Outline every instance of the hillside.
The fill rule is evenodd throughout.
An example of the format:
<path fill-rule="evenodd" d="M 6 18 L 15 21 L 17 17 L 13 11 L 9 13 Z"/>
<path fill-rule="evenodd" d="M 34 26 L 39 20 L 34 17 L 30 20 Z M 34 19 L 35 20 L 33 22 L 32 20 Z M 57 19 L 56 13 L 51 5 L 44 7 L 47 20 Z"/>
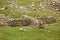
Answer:
<path fill-rule="evenodd" d="M 0 13 L 2 13 L 6 15 L 9 15 L 10 17 L 17 18 L 21 16 L 21 15 L 25 15 L 25 14 L 30 16 L 34 16 L 32 17 L 36 16 L 34 17 L 45 16 L 57 16 L 55 17 L 60 16 L 59 12 L 55 11 L 52 11 L 50 10 L 51 8 L 50 9 L 46 6 L 50 3 L 52 3 L 50 1 L 40 0 L 42 1 L 36 0 L 2 0 L 0 3 Z M 6 8 L 5 9 L 5 10 L 2 9 Z M 53 14 L 52 15 L 52 13 L 53 13 Z M 56 14 L 57 13 L 59 14 Z M 32 14 L 33 15 L 31 15 L 31 14 Z M 47 15 L 47 14 L 48 14 L 49 15 Z"/>
<path fill-rule="evenodd" d="M 60 0 L 0 0 L 0 40 L 60 40 Z M 39 18 L 40 17 L 40 18 L 47 17 L 49 18 L 49 17 L 57 18 L 55 20 L 58 22 L 52 23 L 50 24 L 48 23 L 48 24 L 44 24 L 44 28 L 43 29 L 37 29 L 36 27 L 34 30 L 33 28 L 25 28 L 26 26 L 4 26 L 4 25 L 8 25 L 3 23 L 5 23 L 5 21 L 11 21 L 12 24 L 11 25 L 13 25 L 14 24 L 15 25 L 17 22 L 15 22 L 14 20 L 16 20 L 19 19 L 21 16 L 26 15 L 33 18 Z M 27 30 L 26 31 L 21 31 L 19 30 L 21 27 Z M 46 19 L 43 20 L 46 22 L 46 21 L 48 22 L 49 20 Z M 1 23 L 3 24 L 3 26 L 1 26 Z M 13 20 L 13 21 L 10 20 Z M 14 23 L 13 22 L 14 21 Z M 18 22 L 19 23 L 19 21 Z M 2 15 L 1 15 L 2 14 Z M 2 18 L 3 18 L 3 19 Z M 51 20 L 51 19 L 50 20 Z M 29 21 L 30 21 L 30 20 Z M 43 21 L 42 21 L 43 22 Z M 50 21 L 51 22 L 51 21 Z M 31 26 L 30 26 L 31 27 Z M 34 26 L 35 27 L 35 26 Z"/>

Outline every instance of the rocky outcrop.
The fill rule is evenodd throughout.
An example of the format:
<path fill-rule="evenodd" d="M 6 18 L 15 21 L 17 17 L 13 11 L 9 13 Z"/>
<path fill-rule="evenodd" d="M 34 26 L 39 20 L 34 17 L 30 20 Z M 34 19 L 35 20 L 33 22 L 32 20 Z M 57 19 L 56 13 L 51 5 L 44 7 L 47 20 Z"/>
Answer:
<path fill-rule="evenodd" d="M 2 14 L 0 14 L 0 25 L 3 26 L 27 26 L 33 28 L 40 28 L 38 29 L 42 28 L 40 29 L 44 28 L 44 24 L 49 24 L 57 22 L 55 21 L 57 20 L 53 17 L 44 17 L 34 18 L 26 15 L 22 15 L 20 18 L 16 19 L 11 18 Z"/>
<path fill-rule="evenodd" d="M 3 26 L 3 25 L 6 26 L 9 24 L 6 22 L 13 20 L 13 19 L 8 16 L 3 15 L 5 14 L 0 14 L 0 25 Z"/>
<path fill-rule="evenodd" d="M 60 1 L 58 0 L 53 0 L 55 1 L 51 0 L 49 1 L 51 2 L 47 3 L 49 8 L 56 11 L 60 12 Z"/>
<path fill-rule="evenodd" d="M 48 24 L 55 23 L 56 22 L 56 18 L 54 17 L 39 17 L 41 18 L 37 18 L 40 22 L 44 24 Z"/>

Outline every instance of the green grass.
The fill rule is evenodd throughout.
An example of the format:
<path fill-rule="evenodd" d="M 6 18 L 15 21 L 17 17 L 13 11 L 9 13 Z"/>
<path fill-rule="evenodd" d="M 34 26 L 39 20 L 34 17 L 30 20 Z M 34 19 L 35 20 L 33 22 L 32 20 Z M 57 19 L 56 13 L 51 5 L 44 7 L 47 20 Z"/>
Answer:
<path fill-rule="evenodd" d="M 48 25 L 48 28 L 45 28 L 41 30 L 37 29 L 33 29 L 27 28 L 27 31 L 23 32 L 24 31 L 19 31 L 19 28 L 21 27 L 0 27 L 0 40 L 60 40 L 60 24 L 59 26 L 60 22 L 53 25 Z"/>
<path fill-rule="evenodd" d="M 9 16 L 13 18 L 17 18 L 23 15 L 28 15 L 34 17 L 47 16 L 53 16 L 58 18 L 59 16 L 60 18 L 60 13 L 54 13 L 54 12 L 49 10 L 49 9 L 44 8 L 45 10 L 40 9 L 42 10 L 38 10 L 41 12 L 38 12 L 34 11 L 36 12 L 32 11 L 28 12 L 28 13 L 23 11 L 23 12 L 14 11 L 15 9 L 16 11 L 15 7 L 12 8 L 7 5 L 9 5 L 8 1 L 10 0 L 1 0 L 3 1 L 0 0 L 1 1 L 0 4 L 0 8 L 5 7 L 3 6 L 8 6 L 8 9 L 3 11 L 0 11 L 1 14 L 4 14 Z M 14 3 L 18 6 L 24 6 L 29 7 L 32 3 L 34 0 L 18 0 L 18 1 Z M 39 5 L 39 3 L 38 2 L 34 2 L 35 6 L 36 9 L 40 8 Z M 13 10 L 13 11 L 12 13 L 11 10 Z M 16 0 L 11 0 L 14 1 Z M 13 13 L 14 13 L 14 14 L 13 15 Z"/>
<path fill-rule="evenodd" d="M 1 26 L 0 27 L 0 40 L 60 40 L 60 22 L 55 23 L 57 24 L 51 25 L 50 24 L 47 26 L 45 26 L 49 28 L 45 28 L 41 30 L 37 29 L 29 29 L 28 27 L 27 31 L 24 32 L 20 31 L 19 30 L 20 27 L 11 27 L 7 26 L 9 27 Z M 30 13 L 28 12 L 29 13 L 22 11 L 24 12 L 20 12 L 14 11 L 12 13 L 9 11 L 14 10 L 15 10 L 13 7 L 13 9 L 9 7 L 7 8 L 9 9 L 2 11 L 0 11 L 1 14 L 6 14 L 4 15 L 9 16 L 13 18 L 18 18 L 23 15 L 27 15 L 33 17 L 39 17 L 48 16 L 46 17 L 53 16 L 57 18 L 57 19 L 60 18 L 60 13 L 54 13 L 54 12 L 49 10 L 49 9 L 42 10 L 38 10 L 41 12 L 38 12 L 34 11 L 36 12 L 32 11 Z M 18 0 L 16 3 L 16 5 L 21 6 L 25 6 L 29 7 L 31 5 L 34 0 Z M 10 5 L 6 2 L 10 0 L 0 0 L 0 8 L 4 7 L 5 6 Z M 40 4 L 36 2 L 34 3 L 36 8 L 38 9 L 39 7 L 38 8 L 39 5 Z M 16 0 L 12 0 L 14 1 Z M 45 4 L 44 3 L 44 5 L 45 5 Z M 14 13 L 16 14 L 13 14 Z M 50 31 L 50 32 L 49 33 L 49 31 Z"/>

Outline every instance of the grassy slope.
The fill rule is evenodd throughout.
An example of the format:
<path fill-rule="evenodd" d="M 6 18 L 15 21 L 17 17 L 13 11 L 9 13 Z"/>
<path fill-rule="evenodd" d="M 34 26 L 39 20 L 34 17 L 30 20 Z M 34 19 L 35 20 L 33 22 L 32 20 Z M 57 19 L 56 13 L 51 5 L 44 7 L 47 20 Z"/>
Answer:
<path fill-rule="evenodd" d="M 9 27 L 5 28 L 7 27 L 0 27 L 0 40 L 60 40 L 60 22 L 58 22 L 58 23 L 53 25 L 49 25 L 47 29 L 40 30 L 32 29 L 27 29 L 27 31 L 25 32 L 21 32 L 17 29 L 19 29 L 19 27 L 11 27 L 13 28 Z M 37 12 L 30 12 L 30 14 L 26 14 L 26 12 L 15 12 L 14 11 L 15 15 L 10 15 L 11 14 L 13 13 L 10 13 L 10 9 L 8 7 L 8 10 L 2 11 L 0 11 L 0 13 L 2 13 L 6 15 L 9 15 L 12 17 L 14 18 L 19 17 L 22 15 L 26 15 L 24 14 L 35 17 L 42 16 L 54 16 L 58 18 L 60 17 L 60 14 L 55 14 L 54 12 L 50 11 L 48 11 L 48 9 L 44 11 L 39 10 L 41 11 L 39 13 Z M 29 6 L 33 0 L 25 0 L 27 1 L 22 0 L 18 0 L 17 5 L 20 5 L 18 4 L 25 6 Z M 5 2 L 9 0 L 0 0 L 0 7 L 4 7 L 3 6 L 8 4 Z M 35 6 L 39 6 L 37 4 L 39 3 L 35 3 L 37 5 Z M 29 2 L 30 2 L 30 3 L 29 4 Z M 17 15 L 18 15 L 18 16 L 17 17 Z M 49 33 L 49 31 L 50 31 L 50 32 Z"/>
<path fill-rule="evenodd" d="M 7 27 L 0 27 L 0 40 L 60 40 L 60 27 L 59 23 L 57 23 L 53 25 L 49 25 L 48 28 L 47 28 L 40 30 L 36 29 L 38 30 L 34 29 L 26 29 L 28 30 L 24 32 L 17 30 L 20 28 L 18 27 L 11 27 L 13 28 L 9 27 L 5 28 Z"/>
<path fill-rule="evenodd" d="M 2 13 L 6 15 L 9 15 L 10 17 L 17 18 L 21 16 L 22 15 L 28 15 L 33 17 L 46 16 L 51 16 L 60 17 L 60 16 L 59 12 L 57 15 L 56 13 L 49 10 L 50 9 L 46 9 L 43 11 L 42 9 L 38 11 L 41 11 L 39 12 L 34 12 L 32 11 L 27 14 L 27 12 L 23 12 L 25 11 L 21 12 L 13 11 L 11 14 L 11 10 L 14 10 L 16 8 L 11 9 L 13 8 L 8 7 L 8 9 L 4 11 L 0 11 L 0 13 Z M 18 6 L 28 6 L 26 7 L 30 6 L 31 6 L 31 5 L 34 0 L 24 0 L 26 1 L 22 0 L 18 0 L 15 4 Z M 1 0 L 3 1 L 0 0 L 0 8 L 6 6 L 10 4 L 6 3 L 10 0 Z M 35 8 L 38 8 L 36 9 L 40 8 L 39 5 L 39 3 L 37 2 L 33 3 L 35 4 Z M 16 0 L 11 0 L 14 1 Z M 13 14 L 14 13 L 16 14 Z"/>

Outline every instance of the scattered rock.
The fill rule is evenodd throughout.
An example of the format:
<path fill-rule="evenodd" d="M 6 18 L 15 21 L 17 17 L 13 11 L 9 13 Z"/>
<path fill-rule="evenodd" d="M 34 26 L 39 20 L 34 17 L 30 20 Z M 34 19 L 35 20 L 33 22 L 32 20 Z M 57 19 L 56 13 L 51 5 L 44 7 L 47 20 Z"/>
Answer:
<path fill-rule="evenodd" d="M 26 29 L 22 28 L 20 28 L 19 31 L 25 31 L 23 32 L 28 31 Z"/>
<path fill-rule="evenodd" d="M 5 14 L 0 14 L 0 25 L 7 25 L 5 26 L 9 25 L 6 23 L 11 20 L 13 20 L 8 16 L 3 15 Z"/>
<path fill-rule="evenodd" d="M 49 24 L 57 22 L 55 21 L 57 20 L 53 17 L 43 17 L 39 18 L 36 18 L 43 24 Z"/>
<path fill-rule="evenodd" d="M 4 11 L 5 10 L 9 7 L 5 6 L 1 8 L 0 9 L 0 10 Z"/>
<path fill-rule="evenodd" d="M 57 20 L 53 17 L 47 17 L 35 18 L 25 15 L 22 15 L 20 18 L 16 19 L 11 18 L 2 14 L 0 14 L 0 25 L 7 26 L 28 26 L 32 28 L 36 28 L 43 29 L 44 28 L 44 24 L 49 24 L 57 22 L 55 21 Z M 22 29 L 21 28 L 21 30 L 22 30 Z"/>
<path fill-rule="evenodd" d="M 60 21 L 60 18 L 57 20 Z"/>
<path fill-rule="evenodd" d="M 39 20 L 35 18 L 29 17 L 31 16 L 24 15 L 20 18 L 23 22 L 22 21 L 23 26 L 29 26 L 33 28 L 37 28 L 41 29 L 44 28 L 43 23 Z"/>
<path fill-rule="evenodd" d="M 56 11 L 60 11 L 60 3 L 56 1 L 51 1 L 50 5 L 49 3 L 49 8 L 55 10 Z"/>

